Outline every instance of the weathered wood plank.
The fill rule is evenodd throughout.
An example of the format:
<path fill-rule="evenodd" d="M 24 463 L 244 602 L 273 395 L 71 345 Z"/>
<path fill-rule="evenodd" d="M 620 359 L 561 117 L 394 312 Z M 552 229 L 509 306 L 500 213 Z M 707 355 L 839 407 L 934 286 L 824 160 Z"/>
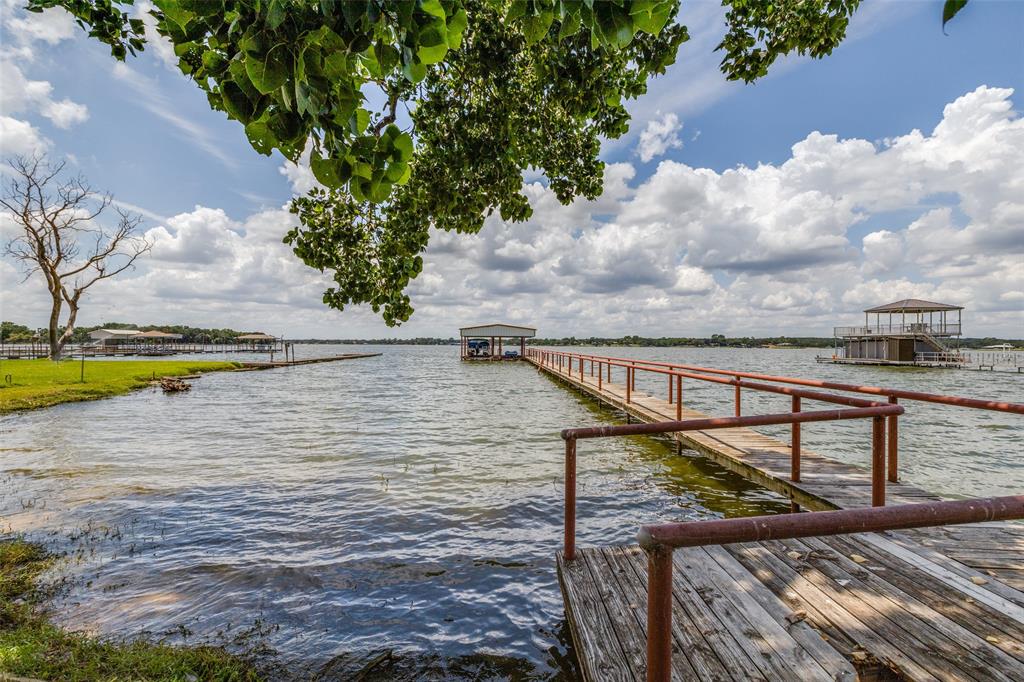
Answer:
<path fill-rule="evenodd" d="M 635 598 L 630 592 L 629 584 L 623 584 L 618 575 L 620 569 L 608 562 L 604 551 L 600 547 L 581 551 L 587 558 L 586 563 L 595 582 L 599 595 L 609 615 L 618 640 L 625 653 L 630 670 L 640 679 L 646 674 L 646 634 L 643 628 L 645 624 L 645 611 L 636 614 L 638 605 Z"/>
<path fill-rule="evenodd" d="M 765 544 L 779 548 L 775 555 L 788 562 L 804 561 L 815 570 L 802 570 L 803 575 L 834 597 L 841 605 L 878 630 L 904 637 L 914 651 L 927 652 L 938 667 L 931 670 L 940 678 L 943 672 L 967 679 L 986 679 L 1010 682 L 1010 670 L 1024 676 L 1020 663 L 976 635 L 959 626 L 905 592 L 887 582 L 895 574 L 905 573 L 919 580 L 923 577 L 909 564 L 892 561 L 883 566 L 870 562 L 860 565 L 823 540 L 807 539 Z M 862 544 L 851 538 L 848 544 L 836 544 L 855 555 Z M 788 555 L 794 550 L 808 558 L 795 560 Z M 976 657 L 974 651 L 985 652 Z"/>
<path fill-rule="evenodd" d="M 615 633 L 606 610 L 600 600 L 587 593 L 590 587 L 588 579 L 589 573 L 584 564 L 586 560 L 584 553 L 579 553 L 574 561 L 566 562 L 559 556 L 557 560 L 558 572 L 563 594 L 567 618 L 573 639 L 578 651 L 578 657 L 584 677 L 588 680 L 628 680 L 639 679 L 629 667 L 627 656 Z"/>
<path fill-rule="evenodd" d="M 887 667 L 916 680 L 933 680 L 940 679 L 903 650 L 904 642 L 894 641 L 885 633 L 880 633 L 841 605 L 827 592 L 821 589 L 762 545 L 754 543 L 750 544 L 725 546 L 748 570 L 756 570 L 757 577 L 785 601 L 793 610 L 803 610 L 826 631 L 832 643 L 844 654 L 851 655 L 859 648 L 869 651 Z"/>
<path fill-rule="evenodd" d="M 869 564 L 883 565 L 889 570 L 884 573 L 884 581 L 907 596 L 900 599 L 899 604 L 909 612 L 927 618 L 917 604 L 922 604 L 928 609 L 939 613 L 971 634 L 967 636 L 957 635 L 958 639 L 975 642 L 981 649 L 991 645 L 1016 659 L 1019 663 L 1024 661 L 1023 631 L 1020 623 L 1000 611 L 978 603 L 974 598 L 950 588 L 944 583 L 920 572 L 907 573 L 898 560 L 867 543 L 852 543 L 843 538 L 829 538 L 827 545 L 842 555 L 849 556 L 856 553 L 869 559 Z M 867 569 L 868 580 L 877 581 L 883 578 Z M 942 619 L 935 619 L 934 626 L 945 627 Z M 826 545 L 818 540 L 807 544 Z M 996 638 L 995 642 L 985 639 L 990 636 Z"/>
<path fill-rule="evenodd" d="M 792 679 L 813 680 L 830 679 L 829 675 L 770 617 L 766 617 L 761 607 L 753 600 L 734 590 L 731 579 L 700 547 L 691 551 L 681 552 L 675 563 L 679 568 L 673 572 L 673 579 L 680 584 L 688 584 L 698 598 L 702 599 L 730 633 L 741 648 L 769 679 Z"/>
<path fill-rule="evenodd" d="M 731 680 L 732 678 L 709 648 L 699 632 L 689 627 L 685 621 L 680 622 L 674 608 L 673 627 L 673 674 L 681 680 Z M 646 609 L 647 585 L 644 554 L 638 547 L 628 548 L 605 548 L 602 553 L 607 561 L 616 568 L 627 599 L 638 607 L 634 612 L 639 634 L 639 645 L 644 652 L 646 648 Z"/>
<path fill-rule="evenodd" d="M 766 679 L 760 670 L 741 649 L 729 632 L 707 607 L 703 600 L 695 598 L 688 585 L 680 585 L 676 579 L 673 591 L 675 604 L 673 626 L 677 628 L 677 623 L 687 624 L 702 636 L 728 671 L 738 680 L 762 680 Z M 634 569 L 642 586 L 646 589 L 646 573 L 640 564 L 634 563 Z M 639 547 L 633 550 L 639 552 Z"/>
<path fill-rule="evenodd" d="M 707 546 L 704 550 L 734 579 L 734 584 L 762 606 L 767 614 L 775 619 L 817 662 L 823 669 L 829 672 L 835 681 L 856 680 L 856 671 L 848 660 L 827 643 L 821 633 L 782 602 L 721 546 Z"/>

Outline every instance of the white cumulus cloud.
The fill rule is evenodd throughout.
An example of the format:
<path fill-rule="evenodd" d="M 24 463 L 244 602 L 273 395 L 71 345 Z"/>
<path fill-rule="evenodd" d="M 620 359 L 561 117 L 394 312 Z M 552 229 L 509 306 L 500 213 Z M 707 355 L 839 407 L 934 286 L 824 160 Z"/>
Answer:
<path fill-rule="evenodd" d="M 655 119 L 649 121 L 640 135 L 637 146 L 637 153 L 642 161 L 646 163 L 659 156 L 663 155 L 671 148 L 681 148 L 683 144 L 679 134 L 683 126 L 675 113 L 666 113 Z"/>

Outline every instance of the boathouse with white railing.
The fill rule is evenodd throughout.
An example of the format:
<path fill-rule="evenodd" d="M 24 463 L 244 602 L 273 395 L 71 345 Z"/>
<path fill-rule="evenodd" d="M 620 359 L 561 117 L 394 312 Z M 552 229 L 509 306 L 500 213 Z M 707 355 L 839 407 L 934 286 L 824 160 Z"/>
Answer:
<path fill-rule="evenodd" d="M 855 364 L 877 364 L 943 366 L 959 366 L 966 361 L 960 352 L 958 341 L 962 332 L 962 306 L 915 299 L 905 299 L 864 310 L 864 326 L 849 326 L 835 327 L 836 351 L 832 361 Z"/>

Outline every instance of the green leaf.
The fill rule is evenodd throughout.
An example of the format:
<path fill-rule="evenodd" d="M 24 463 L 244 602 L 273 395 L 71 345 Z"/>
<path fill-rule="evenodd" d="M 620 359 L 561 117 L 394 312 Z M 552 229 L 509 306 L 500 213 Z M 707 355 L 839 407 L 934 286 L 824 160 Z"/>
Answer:
<path fill-rule="evenodd" d="M 661 32 L 670 17 L 673 7 L 671 0 L 634 0 L 630 13 L 633 25 L 637 30 L 656 35 Z"/>
<path fill-rule="evenodd" d="M 343 161 L 333 158 L 322 158 L 315 156 L 310 159 L 310 166 L 314 176 L 322 185 L 329 187 L 341 187 L 348 178 L 347 178 L 343 168 Z"/>
<path fill-rule="evenodd" d="M 248 124 L 251 120 L 254 110 L 253 104 L 242 89 L 233 81 L 224 81 L 221 86 L 221 96 L 225 111 L 233 118 L 240 121 L 244 124 Z"/>
<path fill-rule="evenodd" d="M 421 0 L 419 7 L 421 11 L 444 21 L 446 18 L 446 14 L 439 0 Z"/>
<path fill-rule="evenodd" d="M 559 42 L 565 38 L 576 34 L 579 30 L 581 26 L 581 19 L 579 13 L 569 13 L 563 18 L 561 24 L 558 36 Z"/>
<path fill-rule="evenodd" d="M 549 9 L 544 9 L 534 14 L 527 14 L 522 19 L 522 26 L 523 34 L 526 39 L 527 46 L 531 46 L 537 43 L 544 38 L 554 19 L 554 13 Z"/>
<path fill-rule="evenodd" d="M 350 76 L 349 69 L 349 62 L 347 56 L 344 52 L 339 50 L 331 53 L 326 56 L 324 60 L 323 67 L 324 75 L 331 79 L 338 79 Z"/>
<path fill-rule="evenodd" d="M 467 13 L 464 9 L 460 8 L 455 14 L 451 16 L 447 22 L 447 44 L 452 49 L 460 49 L 463 34 L 468 25 L 468 17 Z"/>
<path fill-rule="evenodd" d="M 444 57 L 448 50 L 447 37 L 447 30 L 443 22 L 436 22 L 419 33 L 420 46 L 417 52 L 418 59 L 424 64 L 433 64 L 441 61 Z"/>
<path fill-rule="evenodd" d="M 420 82 L 425 78 L 427 69 L 425 63 L 424 65 L 417 56 L 414 61 L 407 61 L 403 66 L 403 74 L 407 80 L 415 84 Z"/>
<path fill-rule="evenodd" d="M 286 5 L 284 0 L 270 0 L 267 4 L 267 24 L 270 29 L 276 29 L 282 24 L 286 17 Z"/>
<path fill-rule="evenodd" d="M 245 131 L 250 143 L 259 153 L 269 156 L 272 152 L 277 143 L 277 139 L 270 130 L 265 121 L 258 120 L 248 123 L 245 127 Z"/>
<path fill-rule="evenodd" d="M 287 50 L 283 43 L 273 47 L 267 54 L 262 56 L 251 54 L 247 55 L 245 62 L 246 72 L 253 85 L 263 94 L 269 94 L 280 88 L 289 78 L 289 63 Z"/>
<path fill-rule="evenodd" d="M 177 0 L 154 0 L 154 5 L 164 14 L 167 19 L 175 24 L 183 31 L 190 20 L 194 17 L 193 13 L 182 7 L 182 3 Z"/>
<path fill-rule="evenodd" d="M 943 8 L 942 19 L 942 28 L 945 29 L 946 24 L 956 16 L 963 8 L 967 3 L 968 0 L 946 0 Z"/>
<path fill-rule="evenodd" d="M 404 162 L 397 162 L 395 163 L 389 164 L 385 172 L 385 176 L 389 182 L 396 183 L 403 177 L 407 178 L 410 170 L 408 164 Z"/>
<path fill-rule="evenodd" d="M 370 119 L 370 115 L 368 111 L 360 107 L 353 112 L 351 123 L 351 129 L 353 133 L 359 135 L 363 133 L 369 124 Z"/>
<path fill-rule="evenodd" d="M 407 133 L 402 132 L 395 137 L 393 143 L 394 148 L 398 153 L 398 161 L 406 162 L 412 159 L 413 151 L 413 142 L 411 136 Z M 394 130 L 398 130 L 396 126 Z"/>

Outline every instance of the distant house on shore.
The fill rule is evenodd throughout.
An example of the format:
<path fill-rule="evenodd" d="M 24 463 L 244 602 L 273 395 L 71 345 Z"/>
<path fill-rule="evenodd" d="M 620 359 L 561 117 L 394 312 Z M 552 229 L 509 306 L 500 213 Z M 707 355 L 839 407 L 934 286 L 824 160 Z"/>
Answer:
<path fill-rule="evenodd" d="M 132 329 L 99 329 L 89 332 L 90 339 L 99 345 L 106 346 L 114 346 L 136 341 L 143 332 Z"/>

